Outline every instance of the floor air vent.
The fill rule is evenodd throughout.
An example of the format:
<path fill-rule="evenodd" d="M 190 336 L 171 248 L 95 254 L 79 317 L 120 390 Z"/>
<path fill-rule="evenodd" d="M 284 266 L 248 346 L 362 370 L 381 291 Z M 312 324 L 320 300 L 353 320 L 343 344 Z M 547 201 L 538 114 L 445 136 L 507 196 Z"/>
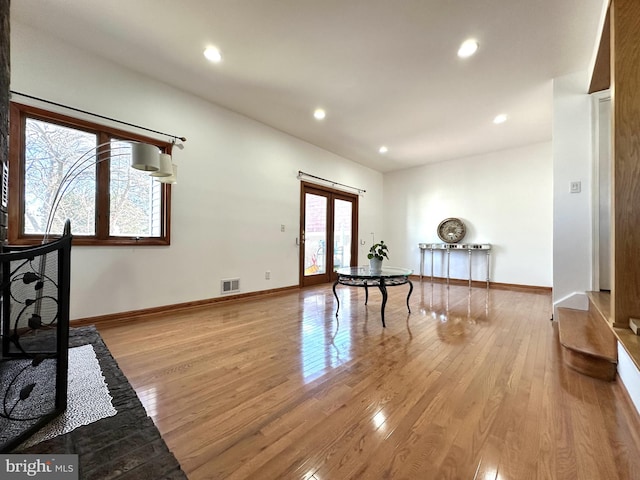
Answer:
<path fill-rule="evenodd" d="M 239 292 L 240 288 L 240 279 L 226 279 L 221 281 L 221 293 L 224 294 Z"/>

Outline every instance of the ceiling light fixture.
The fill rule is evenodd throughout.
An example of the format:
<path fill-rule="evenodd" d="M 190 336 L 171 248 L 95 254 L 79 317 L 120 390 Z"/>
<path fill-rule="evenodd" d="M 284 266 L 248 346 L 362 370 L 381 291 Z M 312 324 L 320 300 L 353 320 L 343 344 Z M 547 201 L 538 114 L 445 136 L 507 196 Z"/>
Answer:
<path fill-rule="evenodd" d="M 324 109 L 319 108 L 314 111 L 314 118 L 316 118 L 318 120 L 322 120 L 326 117 L 326 113 Z"/>
<path fill-rule="evenodd" d="M 204 56 L 210 61 L 214 63 L 218 63 L 222 61 L 222 56 L 220 51 L 217 47 L 209 46 L 211 47 L 207 47 L 204 51 Z"/>
<path fill-rule="evenodd" d="M 501 124 L 505 122 L 506 122 L 507 118 L 508 118 L 506 114 L 499 114 L 493 119 L 493 123 L 496 124 Z"/>
<path fill-rule="evenodd" d="M 379 148 L 379 153 L 382 154 L 386 154 L 388 151 L 388 147 L 384 145 Z"/>
<path fill-rule="evenodd" d="M 457 53 L 460 58 L 467 58 L 475 54 L 479 46 L 478 42 L 473 39 L 468 39 L 462 43 Z"/>

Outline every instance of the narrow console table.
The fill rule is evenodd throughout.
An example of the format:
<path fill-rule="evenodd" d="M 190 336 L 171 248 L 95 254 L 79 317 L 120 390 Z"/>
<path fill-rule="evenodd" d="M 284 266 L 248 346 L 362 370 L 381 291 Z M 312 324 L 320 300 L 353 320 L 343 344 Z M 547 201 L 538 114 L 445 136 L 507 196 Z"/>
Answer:
<path fill-rule="evenodd" d="M 365 306 L 368 301 L 368 287 L 372 286 L 380 289 L 383 298 L 381 308 L 381 318 L 383 327 L 385 327 L 384 311 L 387 300 L 387 294 L 386 287 L 401 285 L 408 283 L 410 286 L 406 302 L 410 314 L 409 299 L 413 290 L 413 285 L 409 278 L 413 271 L 409 269 L 390 267 L 383 267 L 380 272 L 372 272 L 368 266 L 361 266 L 359 267 L 344 267 L 336 270 L 338 278 L 333 285 L 333 292 L 338 304 L 336 312 L 337 317 L 340 305 L 336 290 L 338 284 L 365 288 Z"/>
<path fill-rule="evenodd" d="M 420 262 L 420 280 L 424 274 L 424 259 L 425 251 L 430 251 L 431 255 L 431 282 L 434 276 L 433 269 L 434 251 L 439 251 L 446 252 L 446 261 L 447 265 L 446 272 L 447 284 L 450 279 L 450 256 L 452 251 L 463 251 L 468 252 L 468 259 L 469 273 L 468 278 L 470 287 L 472 282 L 472 253 L 475 251 L 482 251 L 486 253 L 486 282 L 488 288 L 490 280 L 490 260 L 491 244 L 464 244 L 442 243 L 419 243 L 421 257 Z"/>

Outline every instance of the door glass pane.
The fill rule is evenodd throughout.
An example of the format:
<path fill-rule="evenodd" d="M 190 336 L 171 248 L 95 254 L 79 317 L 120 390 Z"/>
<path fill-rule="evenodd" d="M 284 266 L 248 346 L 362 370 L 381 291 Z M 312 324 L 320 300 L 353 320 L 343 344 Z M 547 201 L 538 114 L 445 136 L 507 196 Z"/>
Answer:
<path fill-rule="evenodd" d="M 304 259 L 304 276 L 318 275 L 326 273 L 326 251 L 327 229 L 327 198 L 323 196 L 307 193 L 305 194 Z"/>
<path fill-rule="evenodd" d="M 341 267 L 350 266 L 351 262 L 352 222 L 352 202 L 338 199 L 336 199 L 334 205 L 334 270 Z"/>
<path fill-rule="evenodd" d="M 24 193 L 25 197 L 24 234 L 44 234 L 47 229 L 47 220 L 50 212 L 55 212 L 49 231 L 54 234 L 61 234 L 65 220 L 70 219 L 74 235 L 95 235 L 95 205 L 96 175 L 95 160 L 96 135 L 82 131 L 34 119 L 27 119 L 25 131 L 25 176 Z M 62 186 L 64 175 L 69 175 Z M 59 201 L 54 205 L 57 192 Z"/>
<path fill-rule="evenodd" d="M 146 172 L 130 168 L 130 155 L 131 147 L 130 142 L 111 141 L 110 186 L 110 223 L 109 230 L 111 236 L 138 237 L 161 237 L 161 183 L 157 182 Z"/>

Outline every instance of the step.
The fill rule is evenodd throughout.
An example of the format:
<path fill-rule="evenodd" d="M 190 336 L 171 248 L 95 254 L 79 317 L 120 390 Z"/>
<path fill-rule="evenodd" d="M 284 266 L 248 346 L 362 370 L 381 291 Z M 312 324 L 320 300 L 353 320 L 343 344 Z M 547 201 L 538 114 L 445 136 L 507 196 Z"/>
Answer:
<path fill-rule="evenodd" d="M 640 336 L 633 333 L 630 328 L 612 327 L 613 322 L 610 317 L 611 303 L 611 295 L 607 292 L 587 292 L 591 306 L 601 313 L 608 325 L 612 330 L 614 334 L 633 362 L 637 370 L 640 371 Z"/>
<path fill-rule="evenodd" d="M 590 304 L 590 309 L 595 308 L 600 314 L 605 321 L 610 324 L 611 296 L 609 292 L 593 291 L 589 291 L 587 294 Z"/>
<path fill-rule="evenodd" d="M 610 381 L 615 380 L 617 363 L 617 348 L 615 335 L 602 316 L 601 312 L 594 308 L 588 311 L 577 310 L 566 308 L 557 308 L 557 315 L 560 343 L 562 347 L 562 354 L 564 362 L 571 368 L 579 372 L 592 377 Z"/>

